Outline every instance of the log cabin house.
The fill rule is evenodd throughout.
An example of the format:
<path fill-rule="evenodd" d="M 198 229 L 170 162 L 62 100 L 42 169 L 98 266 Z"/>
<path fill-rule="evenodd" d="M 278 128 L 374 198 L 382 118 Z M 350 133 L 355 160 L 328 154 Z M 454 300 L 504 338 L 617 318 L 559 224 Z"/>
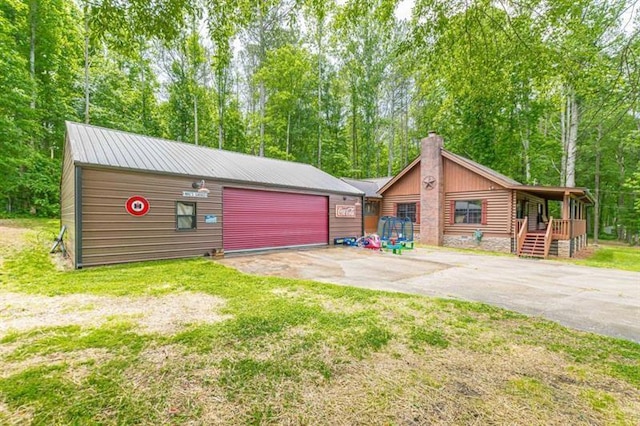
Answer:
<path fill-rule="evenodd" d="M 521 256 L 544 257 L 551 255 L 562 257 L 570 257 L 587 246 L 586 208 L 593 204 L 593 198 L 586 188 L 537 186 L 524 185 L 485 166 L 444 149 L 442 138 L 434 133 L 422 140 L 421 155 L 385 183 L 373 194 L 352 180 L 347 181 L 366 192 L 365 204 L 378 203 L 378 215 L 370 218 L 365 228 L 369 233 L 375 228 L 371 226 L 382 216 L 410 217 L 414 223 L 415 239 L 423 244 L 465 248 L 476 248 L 517 254 Z"/>

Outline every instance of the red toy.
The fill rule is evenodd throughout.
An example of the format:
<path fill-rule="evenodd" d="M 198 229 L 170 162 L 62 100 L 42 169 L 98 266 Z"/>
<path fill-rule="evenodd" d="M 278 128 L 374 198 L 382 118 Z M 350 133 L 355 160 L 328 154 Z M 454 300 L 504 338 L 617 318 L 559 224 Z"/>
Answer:
<path fill-rule="evenodd" d="M 381 250 L 382 244 L 380 238 L 377 234 L 373 234 L 368 236 L 362 237 L 358 240 L 358 246 L 374 250 Z"/>

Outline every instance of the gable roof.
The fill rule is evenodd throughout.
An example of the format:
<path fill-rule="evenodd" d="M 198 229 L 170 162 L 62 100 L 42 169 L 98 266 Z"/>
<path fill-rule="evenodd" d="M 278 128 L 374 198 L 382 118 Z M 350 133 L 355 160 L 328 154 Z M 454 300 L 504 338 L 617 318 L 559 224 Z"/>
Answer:
<path fill-rule="evenodd" d="M 419 156 L 415 159 L 390 180 L 378 190 L 378 194 L 382 195 L 382 194 L 396 182 L 402 178 L 406 174 L 415 166 L 420 163 L 421 156 Z"/>
<path fill-rule="evenodd" d="M 254 156 L 157 138 L 66 121 L 67 135 L 73 160 L 76 165 L 91 165 L 114 168 L 215 179 L 226 181 L 258 184 L 270 186 L 315 190 L 362 196 L 363 192 L 343 181 L 310 165 L 306 164 Z"/>
<path fill-rule="evenodd" d="M 370 198 L 382 198 L 382 196 L 378 194 L 378 190 L 382 187 L 393 178 L 391 177 L 372 178 L 357 180 L 359 179 L 344 178 L 344 177 L 340 179 L 365 193 L 365 197 Z"/>
<path fill-rule="evenodd" d="M 507 188 L 514 186 L 522 185 L 521 183 L 488 167 L 469 159 L 453 153 L 442 148 L 442 156 L 486 178 L 498 184 Z"/>
<path fill-rule="evenodd" d="M 586 188 L 574 187 L 559 187 L 539 186 L 525 185 L 486 166 L 446 150 L 442 149 L 442 157 L 446 158 L 465 168 L 498 184 L 507 189 L 512 189 L 532 193 L 549 199 L 562 200 L 565 194 L 575 196 L 581 199 L 584 203 L 590 204 L 594 204 L 594 198 Z M 381 196 L 385 191 L 393 185 L 417 165 L 420 164 L 421 156 L 419 156 L 377 191 Z"/>

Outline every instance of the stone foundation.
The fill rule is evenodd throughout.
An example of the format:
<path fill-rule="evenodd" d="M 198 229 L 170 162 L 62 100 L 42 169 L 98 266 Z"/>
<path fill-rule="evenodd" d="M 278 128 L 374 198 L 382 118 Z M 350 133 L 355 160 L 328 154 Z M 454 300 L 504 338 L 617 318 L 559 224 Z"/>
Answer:
<path fill-rule="evenodd" d="M 468 248 L 499 252 L 507 253 L 511 253 L 511 238 L 507 237 L 483 237 L 479 243 L 471 236 L 457 235 L 453 236 L 451 235 L 445 235 L 444 238 L 443 245 L 447 247 L 460 248 Z"/>
<path fill-rule="evenodd" d="M 558 240 L 558 257 L 563 258 L 569 258 L 570 256 L 570 241 L 568 240 Z"/>

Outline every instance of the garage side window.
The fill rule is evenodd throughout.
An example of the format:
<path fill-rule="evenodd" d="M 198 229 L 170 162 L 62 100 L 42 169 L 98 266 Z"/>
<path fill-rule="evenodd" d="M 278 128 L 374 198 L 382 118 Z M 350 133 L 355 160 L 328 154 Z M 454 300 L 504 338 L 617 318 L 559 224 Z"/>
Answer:
<path fill-rule="evenodd" d="M 177 201 L 176 204 L 176 226 L 177 230 L 188 230 L 196 228 L 196 203 L 185 202 L 181 202 Z"/>
<path fill-rule="evenodd" d="M 416 223 L 416 203 L 398 203 L 396 211 L 396 216 L 400 218 L 410 218 L 412 222 Z"/>
<path fill-rule="evenodd" d="M 455 223 L 481 224 L 482 220 L 482 200 L 466 200 L 464 201 L 455 201 Z"/>

